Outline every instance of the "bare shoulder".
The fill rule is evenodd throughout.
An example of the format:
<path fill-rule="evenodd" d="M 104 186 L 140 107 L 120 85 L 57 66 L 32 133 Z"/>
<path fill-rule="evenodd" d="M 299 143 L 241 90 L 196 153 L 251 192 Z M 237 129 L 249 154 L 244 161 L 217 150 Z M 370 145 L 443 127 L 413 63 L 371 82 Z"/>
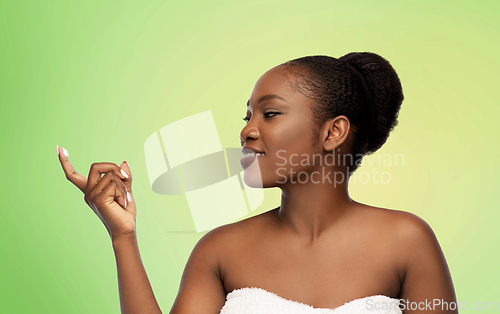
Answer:
<path fill-rule="evenodd" d="M 225 302 L 226 294 L 224 272 L 225 264 L 240 253 L 242 249 L 244 240 L 249 238 L 249 232 L 254 232 L 265 215 L 261 214 L 241 221 L 215 228 L 202 236 L 195 245 L 189 257 L 182 275 L 178 293 L 173 305 L 170 313 L 219 313 Z"/>
<path fill-rule="evenodd" d="M 265 229 L 268 223 L 271 219 L 273 209 L 266 212 L 232 223 L 220 226 L 213 229 L 208 232 L 198 241 L 197 246 L 201 246 L 208 250 L 212 251 L 215 254 L 223 256 L 228 253 L 231 248 L 241 247 L 245 239 L 249 239 L 251 234 L 258 234 Z"/>
<path fill-rule="evenodd" d="M 429 224 L 422 218 L 412 213 L 401 210 L 388 209 L 368 206 L 364 210 L 364 215 L 368 225 L 386 236 L 383 238 L 390 243 L 392 254 L 399 265 L 402 273 L 406 273 L 411 264 L 440 259 L 445 260 L 435 233 Z"/>
<path fill-rule="evenodd" d="M 428 223 L 420 217 L 412 213 L 401 210 L 388 209 L 364 205 L 360 205 L 356 211 L 355 220 L 353 220 L 358 226 L 359 230 L 378 245 L 384 248 L 385 252 L 392 256 L 392 260 L 396 263 L 401 275 L 403 276 L 410 264 L 427 257 L 441 258 L 441 249 L 434 232 Z"/>
<path fill-rule="evenodd" d="M 225 266 L 234 256 L 238 256 L 242 249 L 242 244 L 244 240 L 249 238 L 247 233 L 253 231 L 261 218 L 252 217 L 241 221 L 215 228 L 202 236 L 195 245 L 189 257 L 182 275 L 178 293 L 170 313 L 219 313 L 225 302 L 226 295 L 225 282 Z"/>
<path fill-rule="evenodd" d="M 360 212 L 365 216 L 365 221 L 371 224 L 375 227 L 385 230 L 393 236 L 405 241 L 417 240 L 421 240 L 424 238 L 430 239 L 435 238 L 434 232 L 430 226 L 425 220 L 414 214 L 406 211 L 362 205 Z"/>
<path fill-rule="evenodd" d="M 386 210 L 387 214 L 391 217 L 391 225 L 393 225 L 393 231 L 401 243 L 404 243 L 408 249 L 411 245 L 414 249 L 419 246 L 423 245 L 434 246 L 438 245 L 435 234 L 430 225 L 422 218 L 412 213 L 400 210 Z"/>
<path fill-rule="evenodd" d="M 401 286 L 399 297 L 416 303 L 434 299 L 444 300 L 449 303 L 456 301 L 453 285 L 447 263 L 436 236 L 430 225 L 422 218 L 412 213 L 404 211 L 374 207 L 360 204 L 356 211 L 357 215 L 353 215 L 360 224 L 372 231 L 369 235 L 376 233 L 382 237 L 373 237 L 384 241 L 384 248 L 388 249 L 391 263 L 395 267 L 400 278 Z M 455 311 L 444 311 L 441 313 L 458 313 Z"/>

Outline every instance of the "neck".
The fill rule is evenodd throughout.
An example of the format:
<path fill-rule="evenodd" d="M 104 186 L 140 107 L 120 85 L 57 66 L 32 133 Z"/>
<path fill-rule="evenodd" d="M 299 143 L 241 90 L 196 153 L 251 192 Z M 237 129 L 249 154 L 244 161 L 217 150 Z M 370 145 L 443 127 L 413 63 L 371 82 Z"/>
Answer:
<path fill-rule="evenodd" d="M 306 183 L 290 182 L 280 187 L 282 191 L 281 204 L 277 212 L 278 220 L 282 223 L 284 227 L 300 237 L 306 238 L 308 242 L 312 243 L 316 240 L 326 231 L 333 226 L 346 211 L 356 203 L 350 197 L 348 191 L 348 180 L 344 180 L 340 183 L 332 180 L 332 184 L 328 181 L 317 183 L 308 180 Z"/>

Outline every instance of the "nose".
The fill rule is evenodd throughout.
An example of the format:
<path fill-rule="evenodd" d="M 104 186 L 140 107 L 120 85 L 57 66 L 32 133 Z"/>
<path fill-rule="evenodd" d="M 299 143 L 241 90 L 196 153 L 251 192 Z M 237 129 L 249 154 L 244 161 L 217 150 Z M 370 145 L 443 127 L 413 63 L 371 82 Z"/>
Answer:
<path fill-rule="evenodd" d="M 241 146 L 243 146 L 250 140 L 254 140 L 258 139 L 260 135 L 258 130 L 257 125 L 250 120 L 242 130 L 240 134 L 240 142 Z"/>

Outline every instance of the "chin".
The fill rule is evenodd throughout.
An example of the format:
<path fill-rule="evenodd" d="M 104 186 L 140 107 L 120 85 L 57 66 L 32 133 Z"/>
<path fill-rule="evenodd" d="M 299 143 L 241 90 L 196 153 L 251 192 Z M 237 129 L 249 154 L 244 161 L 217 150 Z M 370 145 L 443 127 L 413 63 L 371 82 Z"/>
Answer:
<path fill-rule="evenodd" d="M 244 170 L 243 179 L 244 183 L 248 186 L 252 188 L 263 188 L 263 179 L 261 175 L 260 171 L 253 171 L 248 169 L 250 168 L 248 168 Z"/>
<path fill-rule="evenodd" d="M 263 188 L 263 180 L 261 170 L 259 164 L 256 159 L 251 165 L 244 169 L 243 178 L 244 183 L 248 186 L 252 188 Z"/>
<path fill-rule="evenodd" d="M 282 184 L 276 181 L 279 179 L 273 178 L 267 177 L 267 178 L 262 176 L 260 171 L 257 172 L 253 171 L 249 171 L 248 169 L 244 171 L 243 177 L 243 181 L 246 186 L 253 188 L 260 188 L 264 189 L 267 188 L 280 187 Z"/>

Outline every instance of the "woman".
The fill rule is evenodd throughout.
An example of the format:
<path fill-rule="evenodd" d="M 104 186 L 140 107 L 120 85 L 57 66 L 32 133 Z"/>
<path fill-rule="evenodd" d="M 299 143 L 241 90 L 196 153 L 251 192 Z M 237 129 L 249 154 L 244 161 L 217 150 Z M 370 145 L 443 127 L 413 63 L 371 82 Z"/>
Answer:
<path fill-rule="evenodd" d="M 373 53 L 350 53 L 338 59 L 325 56 L 304 57 L 287 62 L 269 70 L 257 82 L 247 104 L 247 124 L 240 133 L 243 154 L 244 181 L 249 186 L 278 187 L 282 190 L 281 205 L 277 208 L 242 221 L 216 228 L 202 237 L 193 249 L 183 273 L 178 294 L 170 313 L 289 313 L 314 311 L 331 312 L 402 313 L 399 309 L 382 308 L 398 301 L 405 313 L 457 313 L 455 293 L 448 267 L 433 231 L 423 220 L 410 213 L 365 205 L 350 199 L 348 191 L 348 178 L 359 165 L 362 156 L 375 152 L 384 144 L 395 125 L 403 97 L 401 85 L 397 74 L 387 60 Z M 132 175 L 128 164 L 94 163 L 87 178 L 75 172 L 67 158 L 67 151 L 57 149 L 66 177 L 85 193 L 85 200 L 104 223 L 112 239 L 117 265 L 122 313 L 161 313 L 154 296 L 140 258 L 136 240 L 135 225 L 136 210 L 131 188 Z"/>

